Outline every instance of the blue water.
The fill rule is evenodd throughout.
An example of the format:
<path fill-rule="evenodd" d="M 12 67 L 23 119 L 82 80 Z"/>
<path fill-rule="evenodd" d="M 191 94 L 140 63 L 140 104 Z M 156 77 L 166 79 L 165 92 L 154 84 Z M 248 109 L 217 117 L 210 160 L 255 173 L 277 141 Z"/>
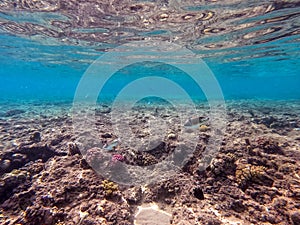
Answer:
<path fill-rule="evenodd" d="M 280 61 L 273 59 L 267 60 L 263 59 L 250 60 L 241 62 L 225 63 L 220 64 L 215 62 L 211 59 L 207 60 L 207 63 L 217 79 L 222 89 L 225 99 L 300 99 L 300 59 L 292 59 Z M 75 61 L 73 68 L 72 65 L 55 65 L 44 62 L 30 62 L 8 58 L 6 62 L 1 61 L 0 74 L 1 84 L 0 82 L 1 99 L 18 100 L 72 100 L 78 84 L 88 65 L 82 65 L 80 69 Z M 127 83 L 133 79 L 123 74 L 121 70 L 116 76 L 108 85 L 111 86 L 115 85 L 114 93 Z M 140 66 L 137 68 L 131 68 L 131 73 L 137 73 L 136 69 L 139 69 L 140 74 L 151 73 L 162 76 L 164 76 L 166 72 L 153 69 L 148 69 Z M 104 88 L 103 93 L 110 93 L 110 87 Z M 185 80 L 180 80 L 181 84 L 186 88 Z M 173 73 L 181 74 L 174 67 Z M 136 74 L 135 78 L 140 78 Z"/>
<path fill-rule="evenodd" d="M 67 43 L 60 42 L 59 38 L 55 39 L 45 36 L 25 35 L 2 28 L 0 34 L 0 47 L 1 51 L 0 62 L 0 96 L 1 100 L 17 101 L 22 100 L 65 101 L 72 101 L 79 81 L 91 63 L 103 54 L 103 50 L 98 51 L 95 45 Z M 246 43 L 239 46 L 211 50 L 195 51 L 207 64 L 215 76 L 223 92 L 225 100 L 240 99 L 273 99 L 288 100 L 300 98 L 300 53 L 299 48 L 300 44 L 299 25 L 295 25 L 289 32 L 294 34 L 284 36 L 280 33 L 276 39 L 276 33 L 268 36 L 274 38 L 265 43 Z M 199 89 L 191 84 L 182 71 L 167 66 L 145 67 L 139 64 L 125 69 L 118 72 L 102 91 L 103 95 L 113 97 L 128 83 L 147 74 L 166 77 L 169 79 L 173 79 L 185 88 L 193 98 L 205 98 Z M 0 21 L 14 21 L 22 23 L 29 21 L 31 13 L 24 15 L 24 19 L 7 13 L 0 16 Z M 201 45 L 201 40 L 206 44 L 217 43 L 228 40 L 228 34 L 224 35 L 216 35 L 211 38 L 205 38 L 198 40 Z M 143 35 L 165 35 L 165 31 L 158 29 L 150 32 L 144 32 Z M 103 42 L 100 47 L 106 51 L 110 51 L 118 44 L 114 43 L 108 46 Z M 238 23 L 245 23 L 265 18 L 255 17 L 242 21 Z M 286 10 L 270 16 L 280 16 L 292 14 Z M 275 24 L 265 24 L 263 29 L 272 28 Z M 291 17 L 285 23 L 296 21 L 298 17 Z M 103 33 L 106 29 L 97 31 Z M 81 33 L 88 33 L 82 29 Z M 32 21 L 37 24 L 40 21 Z M 41 39 L 45 39 L 42 44 Z M 249 33 L 253 32 L 254 28 Z"/>

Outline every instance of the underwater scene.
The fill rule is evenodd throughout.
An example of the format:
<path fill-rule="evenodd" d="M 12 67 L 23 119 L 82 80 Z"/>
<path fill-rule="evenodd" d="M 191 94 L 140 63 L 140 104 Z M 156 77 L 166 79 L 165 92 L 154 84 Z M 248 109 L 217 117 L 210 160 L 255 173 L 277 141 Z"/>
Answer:
<path fill-rule="evenodd" d="M 242 225 L 261 224 L 300 225 L 300 1 L 294 0 L 121 0 L 0 0 L 0 225 Z"/>

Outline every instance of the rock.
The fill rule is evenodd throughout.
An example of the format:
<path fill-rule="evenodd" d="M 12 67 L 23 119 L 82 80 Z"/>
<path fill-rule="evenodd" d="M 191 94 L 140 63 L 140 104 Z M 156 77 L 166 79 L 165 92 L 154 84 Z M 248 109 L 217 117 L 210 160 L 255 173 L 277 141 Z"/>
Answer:
<path fill-rule="evenodd" d="M 112 138 L 112 135 L 109 133 L 104 133 L 106 134 L 102 134 L 101 137 L 104 138 Z"/>
<path fill-rule="evenodd" d="M 56 139 L 53 139 L 50 143 L 51 146 L 55 146 L 62 142 L 64 140 L 64 136 L 60 135 L 58 135 L 54 138 Z"/>
<path fill-rule="evenodd" d="M 24 147 L 24 148 L 18 150 L 18 152 L 22 154 L 26 154 L 29 161 L 34 161 L 38 159 L 42 159 L 43 162 L 45 162 L 50 158 L 56 155 L 60 155 L 54 151 L 54 150 L 50 148 L 46 145 L 44 146 Z"/>
<path fill-rule="evenodd" d="M 5 113 L 4 115 L 5 117 L 9 117 L 24 113 L 26 112 L 23 110 L 17 109 L 13 109 L 15 110 L 10 110 Z"/>
<path fill-rule="evenodd" d="M 273 122 L 275 123 L 271 123 L 269 127 L 273 129 L 276 129 L 284 127 L 285 124 L 280 124 L 282 123 Z"/>
<path fill-rule="evenodd" d="M 101 105 L 100 107 L 96 109 L 96 114 L 107 114 L 111 112 L 111 108 L 109 106 L 105 105 Z"/>
<path fill-rule="evenodd" d="M 299 212 L 295 212 L 291 214 L 291 219 L 294 225 L 300 225 L 300 212 L 298 211 Z"/>
<path fill-rule="evenodd" d="M 21 162 L 26 161 L 27 157 L 27 155 L 19 153 L 16 153 L 12 155 L 13 161 L 15 162 L 19 161 L 17 162 Z"/>
<path fill-rule="evenodd" d="M 70 142 L 66 145 L 68 145 L 68 154 L 69 156 L 73 155 L 78 154 L 80 155 L 80 151 L 79 148 L 76 143 L 72 142 Z"/>
<path fill-rule="evenodd" d="M 124 194 L 125 199 L 127 200 L 129 204 L 136 204 L 140 202 L 142 198 L 142 190 L 139 186 L 139 188 L 133 187 L 135 188 L 131 188 L 127 190 L 126 191 Z"/>
<path fill-rule="evenodd" d="M 7 173 L 1 177 L 0 186 L 0 203 L 1 203 L 8 199 L 13 194 L 13 190 L 19 186 L 19 185 L 24 184 L 24 183 L 29 177 L 29 173 L 25 171 L 18 170 L 14 170 L 9 173 Z"/>
<path fill-rule="evenodd" d="M 269 117 L 265 117 L 260 120 L 260 124 L 261 123 L 267 126 L 267 127 L 271 127 L 269 126 L 277 120 L 273 117 L 271 116 Z"/>
<path fill-rule="evenodd" d="M 176 140 L 176 135 L 173 133 L 169 133 L 171 134 L 168 134 L 167 138 L 170 139 L 174 140 L 175 138 Z"/>
<path fill-rule="evenodd" d="M 7 159 L 2 160 L 0 162 L 0 167 L 2 171 L 3 169 L 3 171 L 7 169 L 11 164 L 11 160 Z"/>
<path fill-rule="evenodd" d="M 243 210 L 244 212 L 246 208 L 245 206 L 241 200 L 234 200 L 232 203 L 231 201 L 230 208 L 239 213 L 243 212 Z"/>
<path fill-rule="evenodd" d="M 30 140 L 34 142 L 40 142 L 41 140 L 41 136 L 40 132 L 36 131 L 30 136 Z"/>
<path fill-rule="evenodd" d="M 145 224 L 158 225 L 169 225 L 171 220 L 171 214 L 159 209 L 159 207 L 154 203 L 153 203 L 149 205 L 143 205 L 138 207 L 138 211 L 135 215 L 134 220 L 134 224 L 147 225 Z"/>
<path fill-rule="evenodd" d="M 204 195 L 202 190 L 201 187 L 196 187 L 193 189 L 193 193 L 194 197 L 195 197 L 200 200 L 204 200 Z"/>
<path fill-rule="evenodd" d="M 214 225 L 220 225 L 223 223 L 214 216 L 213 216 L 209 214 L 205 213 L 202 213 L 198 216 L 197 221 L 198 219 L 197 223 L 198 222 L 197 224 Z M 190 223 L 181 223 L 184 224 L 192 224 Z"/>
<path fill-rule="evenodd" d="M 274 208 L 279 210 L 285 207 L 287 204 L 288 203 L 286 199 L 282 198 L 277 198 L 273 200 L 273 202 Z"/>
<path fill-rule="evenodd" d="M 13 169 L 17 169 L 20 168 L 30 161 L 35 161 L 39 159 L 40 159 L 44 162 L 45 162 L 50 158 L 56 155 L 60 155 L 46 145 L 44 146 L 23 147 L 6 153 L 2 155 L 2 160 L 0 164 L 1 166 L 4 162 L 4 160 L 8 160 L 11 162 L 6 161 L 8 166 L 6 166 L 6 169 L 0 170 L 0 176 L 5 173 L 12 171 Z"/>
<path fill-rule="evenodd" d="M 29 206 L 31 207 L 27 207 L 25 213 L 25 217 L 28 224 L 59 224 L 55 222 L 59 220 L 59 219 L 63 219 L 65 216 L 65 212 L 64 214 L 63 210 L 56 208 L 58 207 L 47 208 L 49 207 L 33 206 Z"/>

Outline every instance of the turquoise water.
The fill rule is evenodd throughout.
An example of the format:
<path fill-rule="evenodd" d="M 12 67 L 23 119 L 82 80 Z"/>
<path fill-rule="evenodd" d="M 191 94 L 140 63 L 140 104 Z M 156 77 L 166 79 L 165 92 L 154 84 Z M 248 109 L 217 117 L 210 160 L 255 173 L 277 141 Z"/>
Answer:
<path fill-rule="evenodd" d="M 191 13 L 212 11 L 216 17 L 215 21 L 206 15 L 210 24 L 206 25 L 203 21 L 202 34 L 197 36 L 200 31 L 195 30 L 193 39 L 188 32 L 183 42 L 181 39 L 177 42 L 174 37 L 174 43 L 185 46 L 203 59 L 212 71 L 220 85 L 225 99 L 300 99 L 300 59 L 299 42 L 300 38 L 299 29 L 299 8 L 298 4 L 282 5 L 265 3 L 260 5 L 268 12 L 255 13 L 232 20 L 224 21 L 226 33 L 223 29 L 216 30 L 222 23 L 216 14 L 223 8 L 227 9 L 247 12 L 259 2 L 255 1 L 248 4 L 242 4 L 236 9 L 236 5 L 227 4 L 207 3 L 206 6 L 188 4 L 182 7 L 185 11 Z M 100 23 L 91 27 L 86 25 L 70 27 L 68 32 L 61 28 L 55 27 L 54 22 L 69 24 L 73 19 L 63 13 L 44 10 L 28 9 L 24 6 L 18 6 L 12 10 L 7 1 L 0 10 L 0 47 L 1 51 L 0 62 L 0 87 L 2 100 L 43 100 L 50 101 L 61 100 L 72 101 L 79 81 L 91 63 L 106 52 L 113 50 L 115 46 L 125 43 L 130 43 L 129 36 L 133 39 L 137 37 L 164 38 L 168 34 L 176 35 L 171 28 L 160 29 L 161 23 L 150 29 L 141 28 L 136 34 L 128 35 L 136 25 L 128 25 L 110 39 L 99 41 L 83 36 L 92 34 L 100 37 L 105 31 L 109 37 L 108 29 L 115 30 L 114 24 L 123 22 L 111 22 L 110 26 Z M 174 68 L 160 66 L 149 68 L 142 65 L 133 66 L 129 68 L 119 71 L 102 93 L 109 96 L 115 96 L 122 86 L 143 74 L 162 76 L 169 74 L 168 78 L 177 80 L 185 89 L 189 89 L 192 97 L 205 97 L 197 88 L 189 87 L 189 83 L 180 72 Z M 235 16 L 236 12 L 231 11 L 225 15 Z M 232 26 L 241 26 L 245 27 L 235 30 Z M 195 28 L 201 26 L 195 22 Z M 184 25 L 178 23 L 179 28 Z M 215 26 L 215 30 L 210 29 Z"/>
<path fill-rule="evenodd" d="M 211 58 L 206 61 L 216 77 L 222 89 L 225 99 L 299 99 L 300 95 L 300 91 L 299 87 L 300 81 L 300 57 L 298 58 L 288 58 L 284 60 L 279 60 L 275 57 L 269 58 L 248 59 L 247 61 L 240 61 L 228 63 L 224 63 L 216 62 Z M 1 81 L 1 98 L 13 100 L 58 100 L 72 100 L 78 83 L 88 66 L 79 62 L 75 62 L 65 65 L 48 63 L 45 59 L 41 58 L 39 62 L 32 62 L 25 59 L 16 59 L 4 52 L 2 59 L 6 55 L 5 61 L 1 61 L 0 75 Z M 140 66 L 137 68 L 130 68 L 133 74 L 138 68 L 141 73 L 153 73 L 163 75 L 165 71 L 151 70 Z M 126 84 L 128 77 L 124 74 L 124 80 L 120 79 L 122 76 L 122 71 L 117 75 L 119 79 L 113 83 L 118 87 L 122 83 Z M 3 43 L 10 44 L 9 40 L 17 38 L 8 36 Z M 20 47 L 25 52 L 27 47 Z M 177 73 L 175 68 L 172 73 Z M 38 50 L 43 51 L 42 47 Z"/>

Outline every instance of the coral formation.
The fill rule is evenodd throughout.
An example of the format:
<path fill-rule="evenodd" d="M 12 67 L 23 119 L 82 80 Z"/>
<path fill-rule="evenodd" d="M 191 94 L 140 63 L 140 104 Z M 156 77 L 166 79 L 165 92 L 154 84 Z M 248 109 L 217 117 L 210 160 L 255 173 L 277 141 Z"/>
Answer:
<path fill-rule="evenodd" d="M 209 127 L 206 125 L 200 125 L 199 128 L 200 132 L 205 132 L 209 130 Z"/>
<path fill-rule="evenodd" d="M 256 147 L 263 149 L 266 153 L 273 154 L 283 154 L 283 152 L 278 142 L 270 138 L 260 137 L 257 141 L 257 145 Z"/>
<path fill-rule="evenodd" d="M 118 185 L 113 182 L 107 180 L 103 180 L 102 182 L 102 186 L 104 190 L 106 196 L 108 196 L 108 197 L 116 193 L 117 190 L 118 192 Z"/>
<path fill-rule="evenodd" d="M 237 183 L 241 185 L 242 186 L 246 185 L 249 182 L 254 181 L 257 179 L 261 178 L 264 173 L 266 169 L 267 168 L 263 166 L 259 166 L 248 164 L 239 164 L 236 169 L 236 173 L 235 174 Z"/>
<path fill-rule="evenodd" d="M 218 175 L 225 174 L 231 171 L 235 167 L 234 163 L 237 157 L 232 153 L 228 153 L 221 158 L 214 158 L 211 162 L 209 167 L 213 174 Z"/>
<path fill-rule="evenodd" d="M 41 136 L 40 132 L 36 131 L 30 136 L 30 140 L 34 142 L 40 142 L 41 140 Z"/>
<path fill-rule="evenodd" d="M 122 162 L 126 159 L 125 158 L 123 155 L 119 154 L 114 154 L 112 157 L 112 162 L 119 162 L 117 161 Z"/>
<path fill-rule="evenodd" d="M 71 155 L 80 154 L 80 152 L 79 148 L 76 143 L 72 142 L 68 142 L 70 143 L 67 143 L 68 147 L 68 155 Z"/>
<path fill-rule="evenodd" d="M 143 153 L 140 157 L 139 165 L 144 166 L 149 166 L 154 164 L 158 162 L 158 160 L 152 155 L 148 153 Z"/>
<path fill-rule="evenodd" d="M 13 193 L 13 189 L 17 187 L 23 183 L 30 177 L 30 173 L 27 171 L 14 169 L 14 170 L 1 176 L 0 185 L 0 203 L 10 197 Z"/>

